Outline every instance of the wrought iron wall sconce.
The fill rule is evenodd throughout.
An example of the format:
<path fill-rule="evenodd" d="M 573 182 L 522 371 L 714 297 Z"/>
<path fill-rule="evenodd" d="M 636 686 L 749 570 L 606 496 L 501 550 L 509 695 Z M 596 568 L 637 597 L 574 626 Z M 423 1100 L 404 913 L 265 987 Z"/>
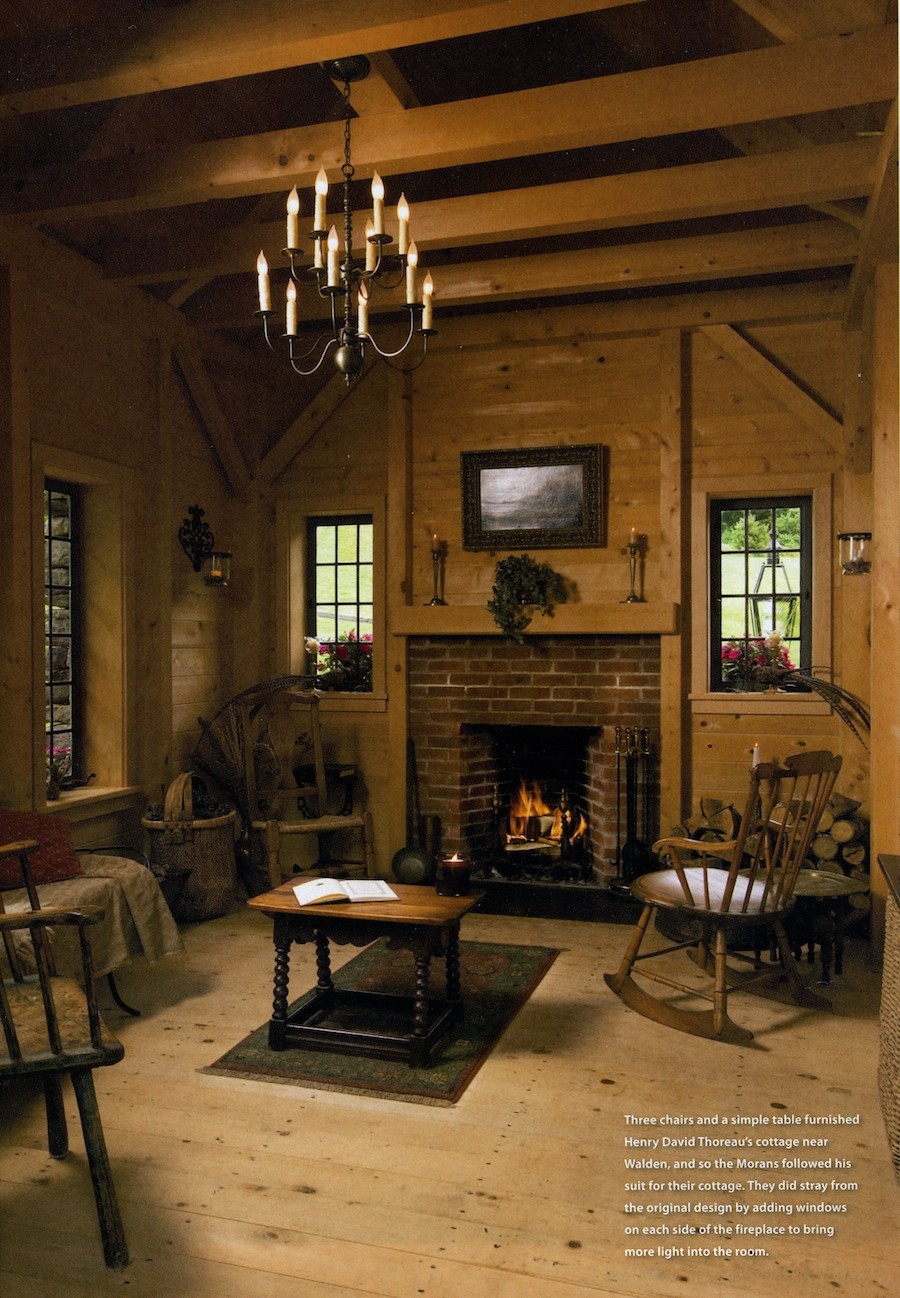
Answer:
<path fill-rule="evenodd" d="M 871 567 L 869 555 L 870 532 L 855 531 L 836 534 L 839 544 L 839 561 L 843 575 L 861 575 L 869 572 Z"/>
<path fill-rule="evenodd" d="M 188 516 L 183 520 L 178 533 L 178 539 L 195 572 L 204 572 L 204 579 L 207 584 L 223 586 L 228 585 L 230 578 L 231 552 L 216 550 L 214 536 L 204 516 L 206 511 L 198 505 L 188 507 Z"/>

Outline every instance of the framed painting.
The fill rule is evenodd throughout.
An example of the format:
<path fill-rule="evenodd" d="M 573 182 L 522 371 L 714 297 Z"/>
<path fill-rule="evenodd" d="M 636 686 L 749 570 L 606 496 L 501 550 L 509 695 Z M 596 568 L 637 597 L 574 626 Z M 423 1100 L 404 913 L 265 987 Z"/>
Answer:
<path fill-rule="evenodd" d="M 461 457 L 463 548 L 469 550 L 580 547 L 601 545 L 603 532 L 604 448 L 596 444 L 507 451 L 462 452 Z"/>

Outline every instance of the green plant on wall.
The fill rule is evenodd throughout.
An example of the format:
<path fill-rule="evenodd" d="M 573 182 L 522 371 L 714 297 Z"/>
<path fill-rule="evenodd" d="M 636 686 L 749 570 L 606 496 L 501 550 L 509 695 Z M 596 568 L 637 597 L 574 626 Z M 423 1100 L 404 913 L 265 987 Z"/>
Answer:
<path fill-rule="evenodd" d="M 519 556 L 511 555 L 499 561 L 496 566 L 491 598 L 487 604 L 488 610 L 503 633 L 520 644 L 524 642 L 523 632 L 532 622 L 531 610 L 535 609 L 545 616 L 552 615 L 555 604 L 566 601 L 565 579 L 548 565 L 538 563 L 525 553 Z"/>

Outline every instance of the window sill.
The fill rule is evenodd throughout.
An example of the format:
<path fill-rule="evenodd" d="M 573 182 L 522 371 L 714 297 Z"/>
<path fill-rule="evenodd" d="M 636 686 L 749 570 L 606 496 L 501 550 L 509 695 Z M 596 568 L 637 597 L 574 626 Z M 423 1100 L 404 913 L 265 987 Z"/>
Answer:
<path fill-rule="evenodd" d="M 688 696 L 693 714 L 741 714 L 826 715 L 831 712 L 830 705 L 819 697 L 805 694 L 776 691 L 772 692 L 737 692 L 693 693 Z"/>
<path fill-rule="evenodd" d="M 375 693 L 358 693 L 334 691 L 322 693 L 320 697 L 320 710 L 325 713 L 336 713 L 340 712 L 355 713 L 384 713 L 387 709 L 387 699 L 386 695 Z"/>
<path fill-rule="evenodd" d="M 63 815 L 73 822 L 95 816 L 98 811 L 111 812 L 133 808 L 144 803 L 147 797 L 139 786 L 117 787 L 108 787 L 86 786 L 82 788 L 62 791 L 58 799 L 46 803 L 44 810 L 49 814 L 58 814 Z"/>

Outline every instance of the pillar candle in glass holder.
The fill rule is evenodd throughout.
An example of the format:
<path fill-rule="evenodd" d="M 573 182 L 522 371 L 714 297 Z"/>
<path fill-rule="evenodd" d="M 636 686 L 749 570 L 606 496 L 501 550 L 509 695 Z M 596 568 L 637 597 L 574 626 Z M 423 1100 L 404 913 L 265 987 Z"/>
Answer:
<path fill-rule="evenodd" d="M 471 864 L 470 860 L 455 853 L 452 857 L 444 857 L 438 863 L 436 879 L 436 895 L 450 897 L 468 896 L 470 888 Z"/>

